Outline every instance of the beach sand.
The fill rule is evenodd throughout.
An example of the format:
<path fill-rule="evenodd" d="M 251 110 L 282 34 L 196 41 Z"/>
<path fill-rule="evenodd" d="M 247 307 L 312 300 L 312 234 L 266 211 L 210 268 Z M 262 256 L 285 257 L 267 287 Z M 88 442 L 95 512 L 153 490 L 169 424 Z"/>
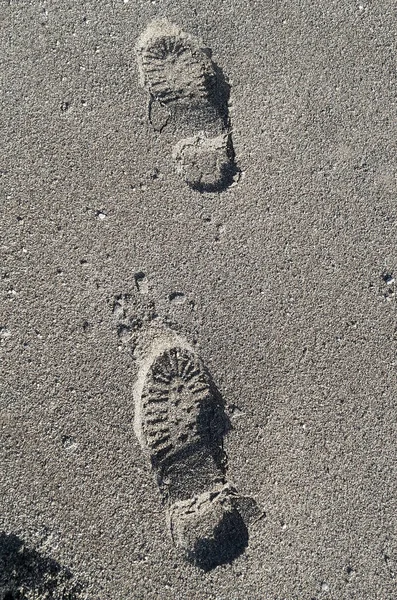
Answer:
<path fill-rule="evenodd" d="M 0 599 L 51 598 L 119 600 L 394 600 L 397 596 L 396 347 L 397 208 L 396 195 L 396 13 L 390 2 L 294 2 L 163 0 L 30 2 L 9 0 L 0 6 L 3 93 L 1 98 L 0 343 L 1 362 Z M 133 311 L 151 312 L 174 326 L 198 352 L 224 402 L 231 428 L 224 439 L 228 482 L 255 502 L 260 515 L 248 524 L 248 546 L 233 560 L 206 571 L 186 561 L 170 538 L 165 507 L 151 465 L 134 432 L 134 389 L 139 367 L 122 335 L 113 309 L 120 297 L 128 297 Z M 212 58 L 230 85 L 228 115 L 235 171 L 223 190 L 197 190 L 186 184 L 184 168 L 176 169 L 173 149 L 191 126 L 176 119 L 168 127 L 161 114 L 148 119 L 148 92 L 140 85 L 135 46 L 150 20 L 164 16 L 212 50 Z"/>

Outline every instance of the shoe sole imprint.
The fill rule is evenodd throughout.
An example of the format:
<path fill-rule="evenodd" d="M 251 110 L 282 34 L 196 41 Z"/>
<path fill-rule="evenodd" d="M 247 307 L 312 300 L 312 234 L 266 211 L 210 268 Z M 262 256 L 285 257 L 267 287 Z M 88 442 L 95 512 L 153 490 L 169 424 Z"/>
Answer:
<path fill-rule="evenodd" d="M 219 442 L 217 435 L 211 430 L 214 411 L 217 407 L 217 402 L 213 392 L 213 384 L 201 360 L 191 347 L 176 337 L 173 342 L 166 341 L 156 343 L 139 370 L 137 383 L 134 390 L 135 404 L 135 413 L 134 428 L 141 445 L 149 454 L 153 467 L 159 467 L 163 463 L 172 461 L 172 456 L 192 452 L 201 447 L 209 447 Z"/>
<path fill-rule="evenodd" d="M 234 161 L 234 152 L 231 137 L 228 113 L 228 100 L 230 88 L 207 53 L 194 38 L 166 19 L 152 21 L 138 40 L 136 51 L 141 86 L 149 92 L 151 98 L 172 111 L 179 122 L 187 121 L 189 135 L 176 144 L 173 153 L 177 171 L 190 187 L 201 192 L 222 191 L 234 182 L 237 171 Z"/>
<path fill-rule="evenodd" d="M 134 429 L 140 443 L 149 457 L 165 502 L 167 522 L 174 544 L 184 552 L 187 559 L 206 571 L 230 561 L 243 552 L 248 542 L 248 530 L 240 513 L 237 492 L 225 479 L 224 451 L 222 441 L 227 429 L 227 421 L 223 411 L 222 401 L 201 359 L 192 347 L 171 330 L 165 328 L 147 333 L 150 340 L 143 347 L 137 381 L 133 391 L 135 403 Z"/>
<path fill-rule="evenodd" d="M 215 78 L 215 72 L 211 60 L 192 37 L 184 32 L 177 26 L 164 19 L 152 21 L 139 39 L 136 47 L 141 86 L 148 90 L 150 94 L 164 104 L 184 99 L 193 100 L 208 100 Z"/>

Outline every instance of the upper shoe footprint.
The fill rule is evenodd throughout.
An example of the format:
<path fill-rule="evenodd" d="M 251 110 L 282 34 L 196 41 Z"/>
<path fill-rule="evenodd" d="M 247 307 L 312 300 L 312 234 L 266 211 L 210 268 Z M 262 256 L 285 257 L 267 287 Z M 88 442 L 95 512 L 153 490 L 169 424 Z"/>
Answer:
<path fill-rule="evenodd" d="M 174 146 L 172 154 L 178 171 L 191 188 L 200 191 L 222 191 L 232 183 L 237 172 L 235 164 L 228 111 L 228 103 L 230 87 L 226 82 L 220 70 L 211 59 L 209 50 L 201 47 L 197 40 L 166 19 L 159 19 L 150 23 L 139 39 L 136 48 L 141 85 L 149 92 L 152 102 L 156 102 L 168 109 L 170 119 L 179 133 L 180 139 Z"/>

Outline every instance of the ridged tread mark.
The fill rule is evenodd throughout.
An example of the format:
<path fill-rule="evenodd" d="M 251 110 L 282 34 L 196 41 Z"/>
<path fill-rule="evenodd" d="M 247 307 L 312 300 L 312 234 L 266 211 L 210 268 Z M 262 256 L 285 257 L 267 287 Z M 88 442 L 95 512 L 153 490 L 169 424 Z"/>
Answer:
<path fill-rule="evenodd" d="M 180 368 L 182 377 L 185 377 L 186 371 L 186 369 L 190 363 L 189 358 L 187 357 L 182 357 L 180 363 Z"/>
<path fill-rule="evenodd" d="M 167 384 L 168 383 L 168 379 L 162 374 L 157 372 L 155 373 L 153 373 L 153 378 L 156 383 L 163 383 Z"/>
<path fill-rule="evenodd" d="M 167 427 L 163 428 L 159 427 L 155 428 L 154 428 L 152 432 L 149 432 L 149 436 L 152 438 L 157 439 L 162 439 L 170 435 L 169 432 L 169 428 Z"/>
<path fill-rule="evenodd" d="M 161 447 L 165 447 L 165 443 L 166 445 L 170 438 L 169 434 L 168 436 L 163 437 L 154 439 L 150 441 L 150 447 L 153 449 L 161 449 Z"/>
<path fill-rule="evenodd" d="M 195 364 L 190 362 L 187 366 L 185 372 L 184 377 L 189 378 L 191 377 L 192 372 L 194 372 L 195 366 Z"/>
<path fill-rule="evenodd" d="M 198 434 L 197 420 L 200 412 L 201 402 L 210 395 L 210 381 L 199 358 L 193 353 L 185 349 L 177 348 L 172 348 L 165 351 L 155 359 L 147 374 L 141 396 L 143 409 L 143 429 L 147 438 L 147 443 L 152 455 L 152 460 L 158 461 L 167 456 L 189 440 L 193 441 Z"/>
<path fill-rule="evenodd" d="M 197 98 L 208 99 L 211 78 L 215 76 L 212 63 L 206 54 L 200 49 L 196 48 L 192 38 L 172 25 L 174 33 L 165 27 L 162 32 L 153 30 L 152 35 L 147 37 L 137 48 L 138 56 L 145 86 L 156 99 L 162 102 L 173 101 L 185 98 Z"/>
<path fill-rule="evenodd" d="M 161 386 L 151 387 L 149 388 L 147 393 L 151 398 L 155 397 L 159 398 L 162 397 L 166 399 L 168 398 L 169 391 L 168 389 L 168 385 L 166 388 L 164 383 L 162 381 Z"/>
<path fill-rule="evenodd" d="M 144 406 L 145 411 L 147 416 L 158 415 L 162 414 L 167 415 L 168 413 L 168 405 L 160 406 L 158 404 L 153 407 L 149 405 Z"/>
<path fill-rule="evenodd" d="M 203 392 L 208 390 L 208 388 L 206 387 L 197 388 L 193 386 L 188 386 L 192 393 L 195 394 L 199 394 Z"/>
<path fill-rule="evenodd" d="M 152 397 L 149 396 L 145 397 L 146 402 L 143 402 L 144 409 L 145 408 L 147 408 L 150 404 L 155 403 L 159 404 L 162 403 L 167 403 L 168 401 L 168 397 L 157 397 L 153 395 Z"/>

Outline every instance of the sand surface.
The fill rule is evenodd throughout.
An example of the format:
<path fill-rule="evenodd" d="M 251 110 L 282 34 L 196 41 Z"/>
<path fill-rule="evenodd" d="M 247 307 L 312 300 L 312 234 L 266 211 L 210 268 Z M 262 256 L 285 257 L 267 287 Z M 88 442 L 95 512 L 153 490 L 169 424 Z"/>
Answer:
<path fill-rule="evenodd" d="M 69 580 L 70 598 L 101 600 L 153 599 L 206 600 L 393 600 L 397 597 L 396 346 L 397 211 L 396 182 L 397 130 L 396 11 L 392 2 L 351 1 L 155 0 L 60 2 L 2 0 L 1 7 L 1 94 L 0 347 L 1 357 L 0 598 L 12 599 L 9 593 L 24 557 L 43 582 L 52 571 L 56 595 L 43 595 L 27 584 L 26 598 L 57 598 L 62 581 Z M 197 347 L 228 407 L 232 428 L 225 440 L 229 478 L 240 492 L 253 498 L 265 515 L 249 527 L 249 548 L 234 561 L 206 572 L 184 562 L 169 538 L 157 483 L 133 431 L 136 365 L 118 336 L 112 307 L 119 294 L 130 294 L 154 303 L 158 314 L 175 323 Z M 148 94 L 139 85 L 134 45 L 150 19 L 163 15 L 206 43 L 230 82 L 230 121 L 241 181 L 220 193 L 201 193 L 188 187 L 175 170 L 171 156 L 176 131 L 155 131 L 148 121 Z"/>

